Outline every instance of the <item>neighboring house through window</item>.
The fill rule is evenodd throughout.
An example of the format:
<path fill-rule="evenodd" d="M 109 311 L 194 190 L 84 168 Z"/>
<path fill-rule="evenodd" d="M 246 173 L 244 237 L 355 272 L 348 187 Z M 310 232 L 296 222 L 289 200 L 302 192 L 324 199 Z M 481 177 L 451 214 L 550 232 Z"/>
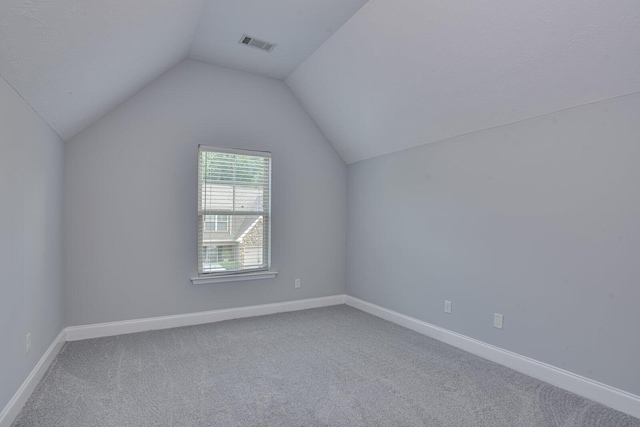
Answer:
<path fill-rule="evenodd" d="M 198 271 L 200 276 L 209 275 L 225 275 L 268 270 L 270 265 L 270 202 L 271 162 L 270 153 L 200 146 L 199 151 L 198 184 L 198 214 L 199 218 L 198 237 Z"/>

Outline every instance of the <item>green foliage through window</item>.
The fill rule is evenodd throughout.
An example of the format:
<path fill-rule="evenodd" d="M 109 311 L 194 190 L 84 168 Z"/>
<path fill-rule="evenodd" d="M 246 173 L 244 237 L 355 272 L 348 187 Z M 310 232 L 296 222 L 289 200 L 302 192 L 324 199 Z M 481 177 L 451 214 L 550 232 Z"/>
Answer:
<path fill-rule="evenodd" d="M 268 160 L 264 158 L 223 153 L 211 152 L 205 152 L 204 156 L 206 175 L 206 182 L 211 183 L 262 183 L 268 167 Z"/>

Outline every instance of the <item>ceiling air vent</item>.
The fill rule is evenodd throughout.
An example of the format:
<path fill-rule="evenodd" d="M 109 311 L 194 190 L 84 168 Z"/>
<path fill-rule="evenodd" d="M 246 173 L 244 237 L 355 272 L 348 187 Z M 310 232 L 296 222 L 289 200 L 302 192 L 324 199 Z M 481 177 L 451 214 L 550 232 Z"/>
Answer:
<path fill-rule="evenodd" d="M 269 52 L 271 52 L 276 45 L 276 44 L 257 39 L 248 35 L 244 34 L 240 40 L 239 43 Z"/>

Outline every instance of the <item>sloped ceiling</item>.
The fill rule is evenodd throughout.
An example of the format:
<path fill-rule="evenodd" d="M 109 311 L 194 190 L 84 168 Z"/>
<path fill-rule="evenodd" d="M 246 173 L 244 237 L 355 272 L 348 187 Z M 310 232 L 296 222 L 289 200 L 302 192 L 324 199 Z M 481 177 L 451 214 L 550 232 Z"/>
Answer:
<path fill-rule="evenodd" d="M 640 91 L 640 3 L 636 0 L 593 1 L 571 0 L 477 1 L 473 0 L 371 0 L 292 74 L 286 81 L 344 159 L 348 163 L 596 101 Z"/>
<path fill-rule="evenodd" d="M 185 57 L 188 52 L 202 10 L 203 0 L 146 0 L 124 1 L 98 0 L 1 0 L 0 5 L 0 73 L 62 138 L 67 140 Z"/>
<path fill-rule="evenodd" d="M 310 55 L 368 0 L 137 0 L 133 1 L 95 0 L 1 0 L 0 5 L 0 73 L 64 140 L 68 140 L 90 124 L 187 56 L 216 64 L 283 79 Z M 237 44 L 244 32 L 279 44 L 273 52 L 269 53 Z"/>
<path fill-rule="evenodd" d="M 1 0 L 0 5 L 0 73 L 66 141 L 185 57 L 278 78 L 286 81 L 347 163 L 604 99 L 640 91 L 640 3 L 636 0 L 589 1 L 583 0 L 526 0 L 511 2 L 492 0 L 269 0 L 146 0 L 124 1 L 100 0 Z M 279 44 L 271 54 L 237 44 L 243 32 Z"/>
<path fill-rule="evenodd" d="M 217 1 L 207 1 L 203 11 L 201 22 L 190 50 L 190 58 L 283 80 L 365 4 L 368 0 L 248 0 Z M 277 44 L 276 48 L 270 53 L 246 47 L 238 43 L 244 33 Z"/>

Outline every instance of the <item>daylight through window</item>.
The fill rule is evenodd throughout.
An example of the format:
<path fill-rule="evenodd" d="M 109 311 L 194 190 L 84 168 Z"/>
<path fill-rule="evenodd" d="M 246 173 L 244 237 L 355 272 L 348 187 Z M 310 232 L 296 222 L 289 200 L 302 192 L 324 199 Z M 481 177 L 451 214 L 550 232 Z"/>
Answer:
<path fill-rule="evenodd" d="M 268 269 L 270 264 L 270 186 L 271 164 L 270 153 L 253 151 L 199 146 L 198 187 L 198 269 L 200 275 L 214 275 L 231 274 Z"/>

